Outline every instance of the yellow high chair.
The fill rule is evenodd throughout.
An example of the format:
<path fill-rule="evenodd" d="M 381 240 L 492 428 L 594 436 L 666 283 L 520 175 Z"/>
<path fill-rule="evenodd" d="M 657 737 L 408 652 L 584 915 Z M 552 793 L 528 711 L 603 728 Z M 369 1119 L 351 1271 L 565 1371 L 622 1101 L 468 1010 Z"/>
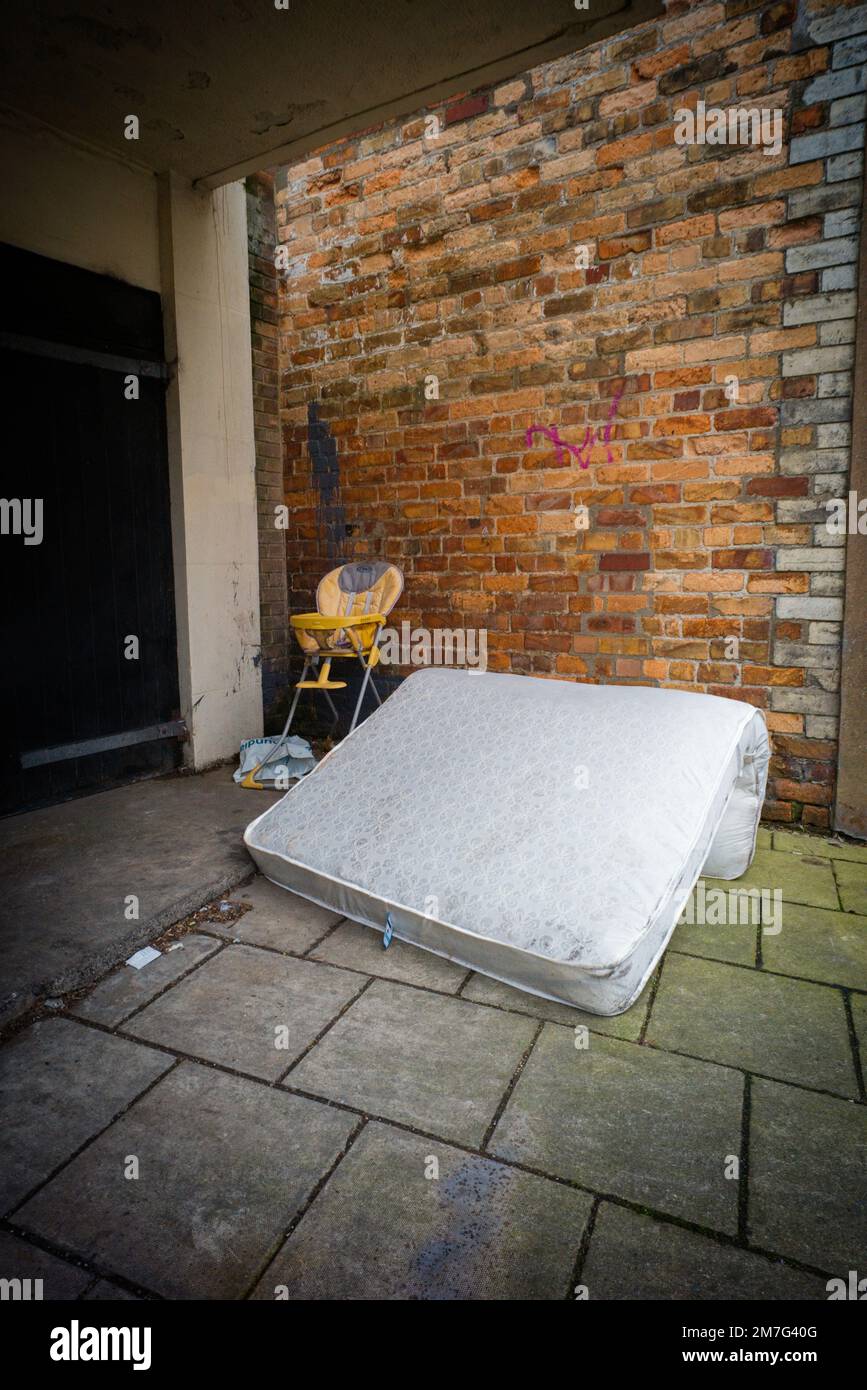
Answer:
<path fill-rule="evenodd" d="M 290 624 L 305 657 L 301 680 L 297 682 L 291 708 L 279 741 L 267 755 L 270 763 L 287 739 L 302 690 L 320 691 L 328 704 L 336 724 L 339 714 L 328 692 L 346 687 L 346 681 L 331 679 L 331 664 L 336 659 L 357 659 L 364 672 L 349 732 L 355 729 L 368 683 L 379 706 L 383 703 L 371 674 L 380 657 L 378 640 L 388 615 L 402 593 L 404 580 L 401 570 L 390 563 L 357 561 L 344 564 L 326 574 L 318 585 L 316 596 L 317 611 L 290 616 Z M 243 778 L 241 786 L 262 789 L 263 784 L 255 780 L 261 763 Z M 317 678 L 307 680 L 311 667 Z"/>

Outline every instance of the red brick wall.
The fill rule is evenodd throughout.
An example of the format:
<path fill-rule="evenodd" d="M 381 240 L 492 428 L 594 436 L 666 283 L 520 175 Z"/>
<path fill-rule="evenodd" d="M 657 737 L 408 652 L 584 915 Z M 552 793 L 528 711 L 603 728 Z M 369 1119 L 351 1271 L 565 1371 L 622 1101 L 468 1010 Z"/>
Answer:
<path fill-rule="evenodd" d="M 863 148 L 858 50 L 846 36 L 863 31 L 864 6 L 674 2 L 664 18 L 499 85 L 328 148 L 276 177 L 277 236 L 287 262 L 280 276 L 281 394 L 290 608 L 309 606 L 315 583 L 334 558 L 384 557 L 404 567 L 408 585 L 398 616 L 427 627 L 487 627 L 490 668 L 583 680 L 640 682 L 703 690 L 751 702 L 765 710 L 775 743 L 767 816 L 828 825 L 836 750 L 843 541 L 827 538 L 823 498 L 845 493 L 851 396 L 855 245 Z M 756 105 L 782 110 L 784 137 L 779 156 L 751 147 L 676 144 L 674 112 L 701 99 L 709 106 Z M 322 494 L 306 443 L 311 401 L 337 444 L 338 479 Z M 589 459 L 589 467 L 550 438 L 525 432 L 544 425 Z M 439 400 L 424 399 L 429 374 L 439 379 Z M 577 505 L 588 508 L 589 528 L 575 530 Z M 440 117 L 439 136 L 425 136 L 426 116 Z M 588 269 L 576 267 L 576 247 L 589 247 Z M 738 378 L 739 400 L 724 394 L 731 376 Z M 614 407 L 610 443 L 602 433 Z"/>

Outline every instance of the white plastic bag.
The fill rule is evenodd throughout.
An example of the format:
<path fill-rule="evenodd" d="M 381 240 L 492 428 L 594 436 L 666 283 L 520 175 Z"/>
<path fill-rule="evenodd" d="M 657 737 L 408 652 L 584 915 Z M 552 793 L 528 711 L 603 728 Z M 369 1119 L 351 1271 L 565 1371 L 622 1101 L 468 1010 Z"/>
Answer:
<path fill-rule="evenodd" d="M 256 773 L 256 780 L 265 784 L 286 783 L 290 779 L 302 777 L 316 766 L 316 759 L 308 742 L 303 738 L 292 736 L 284 741 L 276 735 L 243 741 L 240 747 L 240 761 L 238 769 L 232 775 L 237 784 L 262 761 L 263 764 Z M 276 758 L 269 756 L 276 749 Z"/>

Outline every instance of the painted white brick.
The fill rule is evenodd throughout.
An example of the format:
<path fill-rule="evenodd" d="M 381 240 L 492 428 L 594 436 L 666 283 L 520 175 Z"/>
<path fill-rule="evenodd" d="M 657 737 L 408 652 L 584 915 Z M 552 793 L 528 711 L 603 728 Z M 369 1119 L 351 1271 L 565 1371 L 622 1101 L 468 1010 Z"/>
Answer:
<path fill-rule="evenodd" d="M 855 289 L 857 282 L 857 267 L 852 264 L 832 267 L 821 271 L 820 280 L 820 289 L 824 291 L 833 291 Z"/>
<path fill-rule="evenodd" d="M 838 651 L 832 648 L 788 641 L 776 641 L 773 645 L 773 659 L 775 664 L 786 666 L 795 666 L 807 669 L 838 670 L 840 659 Z"/>
<path fill-rule="evenodd" d="M 824 523 L 827 518 L 827 511 L 821 498 L 786 498 L 779 500 L 776 509 L 776 519 L 779 524 L 817 524 Z"/>
<path fill-rule="evenodd" d="M 851 397 L 853 385 L 852 372 L 838 372 L 818 375 L 817 394 L 819 398 L 830 398 Z"/>
<path fill-rule="evenodd" d="M 816 499 L 824 503 L 825 499 L 832 497 L 837 497 L 845 486 L 845 474 L 847 470 L 843 470 L 843 474 L 839 473 L 817 474 L 812 476 L 811 491 Z"/>
<path fill-rule="evenodd" d="M 858 94 L 849 96 L 832 101 L 829 114 L 830 118 L 830 124 L 835 127 L 862 121 L 867 113 L 867 96 Z"/>
<path fill-rule="evenodd" d="M 832 66 L 835 70 L 844 69 L 853 65 L 867 63 L 867 32 L 856 37 L 846 38 L 835 44 L 833 51 Z"/>
<path fill-rule="evenodd" d="M 853 207 L 828 212 L 824 218 L 823 229 L 823 234 L 826 239 L 839 236 L 857 235 L 860 227 L 860 216 L 857 208 Z"/>
<path fill-rule="evenodd" d="M 851 407 L 849 401 L 833 399 L 820 400 L 812 399 L 794 399 L 781 402 L 780 409 L 781 423 L 787 426 L 806 424 L 815 424 L 836 421 L 848 421 L 851 416 Z"/>
<path fill-rule="evenodd" d="M 838 720 L 832 717 L 817 715 L 807 715 L 805 722 L 805 732 L 808 737 L 819 739 L 836 739 L 838 734 Z"/>
<path fill-rule="evenodd" d="M 788 476 L 805 474 L 846 473 L 849 467 L 849 449 L 801 449 L 787 448 L 780 451 L 780 471 Z"/>
<path fill-rule="evenodd" d="M 818 294 L 785 302 L 783 308 L 783 326 L 791 326 L 814 322 L 854 317 L 857 309 L 857 296 L 852 292 Z"/>
<path fill-rule="evenodd" d="M 832 448 L 845 448 L 849 446 L 851 441 L 851 424 L 837 423 L 819 424 L 816 429 L 816 442 L 819 449 Z"/>
<path fill-rule="evenodd" d="M 854 346 L 845 344 L 838 347 L 799 349 L 782 353 L 782 373 L 784 377 L 808 374 L 815 372 L 836 372 L 843 371 L 852 366 L 854 359 Z"/>
<path fill-rule="evenodd" d="M 830 14 L 818 16 L 808 23 L 808 33 L 815 44 L 831 43 L 838 39 L 845 39 L 867 31 L 867 4 L 853 8 L 833 10 Z"/>
<path fill-rule="evenodd" d="M 811 594 L 819 596 L 838 596 L 842 597 L 844 593 L 845 577 L 843 573 L 831 574 L 815 573 L 811 575 L 810 584 Z"/>
<path fill-rule="evenodd" d="M 843 614 L 842 600 L 838 598 L 826 598 L 802 595 L 793 596 L 787 595 L 778 597 L 776 601 L 776 611 L 779 619 L 841 621 Z"/>
<path fill-rule="evenodd" d="M 843 571 L 846 551 L 841 547 L 827 550 L 819 547 L 787 547 L 779 546 L 776 553 L 776 570 L 781 571 Z"/>
<path fill-rule="evenodd" d="M 845 319 L 819 324 L 819 342 L 822 347 L 854 342 L 855 338 L 855 319 Z"/>
<path fill-rule="evenodd" d="M 864 68 L 847 67 L 841 63 L 840 69 L 819 76 L 809 83 L 804 93 L 804 103 L 809 104 L 831 100 L 867 90 L 867 73 Z"/>
<path fill-rule="evenodd" d="M 837 548 L 845 548 L 845 534 L 840 534 L 829 529 L 828 524 L 830 513 L 826 505 L 824 521 L 814 527 L 813 536 L 813 545 L 828 551 Z"/>
<path fill-rule="evenodd" d="M 848 181 L 839 181 L 830 186 L 822 185 L 794 191 L 789 198 L 789 211 L 791 219 L 825 213 L 829 211 L 849 207 L 861 207 L 861 171 L 860 166 Z"/>
<path fill-rule="evenodd" d="M 825 645 L 837 647 L 841 644 L 842 628 L 840 622 L 828 621 L 809 622 L 807 635 L 809 644 Z"/>
<path fill-rule="evenodd" d="M 839 707 L 839 696 L 814 687 L 806 687 L 799 689 L 781 688 L 771 688 L 771 707 L 774 711 L 822 715 L 836 715 Z"/>
<path fill-rule="evenodd" d="M 823 691 L 832 692 L 838 692 L 840 684 L 840 671 L 839 666 L 833 669 L 812 669 L 810 672 L 810 682 L 814 681 Z"/>
<path fill-rule="evenodd" d="M 860 148 L 856 148 L 853 152 L 836 155 L 828 160 L 827 171 L 828 180 L 832 183 L 860 177 L 863 167 L 863 156 Z M 856 130 L 858 127 L 848 127 L 847 130 Z"/>
<path fill-rule="evenodd" d="M 833 158 L 856 150 L 860 151 L 864 142 L 864 125 L 854 124 L 834 129 L 793 138 L 790 143 L 790 164 L 794 165 L 823 158 Z"/>
<path fill-rule="evenodd" d="M 806 246 L 791 247 L 786 253 L 786 268 L 788 272 L 794 273 L 836 265 L 848 264 L 857 260 L 858 252 L 858 240 L 854 237 L 840 237 Z"/>

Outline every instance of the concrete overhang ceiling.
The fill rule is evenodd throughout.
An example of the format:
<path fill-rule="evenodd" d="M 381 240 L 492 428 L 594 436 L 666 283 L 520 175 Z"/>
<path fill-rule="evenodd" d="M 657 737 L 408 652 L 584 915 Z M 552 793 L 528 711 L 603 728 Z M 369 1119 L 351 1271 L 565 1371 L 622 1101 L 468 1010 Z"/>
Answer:
<path fill-rule="evenodd" d="M 159 173 L 170 169 L 212 188 L 264 167 L 290 161 L 338 137 L 493 82 L 632 27 L 663 12 L 661 0 L 590 0 L 586 10 L 577 10 L 573 0 L 285 0 L 287 9 L 277 9 L 273 0 L 148 0 L 144 3 L 90 3 L 86 0 L 4 0 L 0 93 L 8 106 Z M 138 142 L 124 139 L 124 119 L 132 113 L 141 121 Z"/>

